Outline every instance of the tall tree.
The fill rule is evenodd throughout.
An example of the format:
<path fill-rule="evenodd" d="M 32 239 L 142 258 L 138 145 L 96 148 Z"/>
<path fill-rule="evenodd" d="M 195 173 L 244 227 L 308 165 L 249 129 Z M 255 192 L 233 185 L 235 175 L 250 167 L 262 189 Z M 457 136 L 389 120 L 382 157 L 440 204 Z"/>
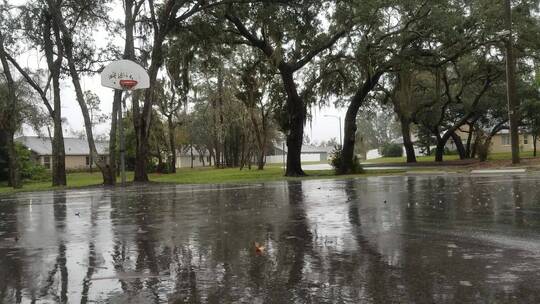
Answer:
<path fill-rule="evenodd" d="M 276 101 L 272 100 L 268 91 L 274 79 L 273 75 L 267 71 L 267 68 L 260 57 L 245 51 L 244 48 L 240 48 L 240 54 L 244 59 L 243 65 L 240 69 L 240 90 L 236 97 L 243 102 L 247 110 L 258 149 L 257 164 L 258 170 L 263 170 L 269 142 L 272 123 L 271 118 Z M 236 60 L 241 61 L 238 55 Z"/>
<path fill-rule="evenodd" d="M 169 158 L 169 171 L 175 173 L 176 171 L 176 160 L 177 156 L 176 131 L 177 126 L 181 123 L 180 118 L 181 115 L 180 110 L 183 106 L 185 110 L 188 104 L 188 96 L 191 85 L 191 80 L 190 73 L 192 69 L 192 63 L 194 59 L 196 50 L 194 46 L 185 44 L 192 44 L 192 39 L 187 35 L 177 35 L 169 42 L 166 63 L 167 73 L 169 80 L 169 84 L 168 88 L 163 88 L 162 93 L 158 101 L 158 105 L 161 113 L 167 121 L 169 149 L 170 153 Z"/>
<path fill-rule="evenodd" d="M 423 108 L 423 112 L 418 114 L 417 122 L 422 124 L 426 129 L 430 130 L 436 141 L 436 152 L 435 157 L 436 161 L 442 161 L 445 147 L 448 140 L 452 138 L 462 159 L 466 157 L 466 150 L 460 138 L 455 132 L 479 115 L 484 107 L 484 98 L 496 81 L 502 74 L 497 67 L 497 61 L 486 57 L 484 53 L 478 56 L 464 56 L 460 59 L 452 61 L 450 65 L 444 66 L 440 80 L 437 75 L 425 74 L 429 77 L 424 77 L 424 81 L 414 85 L 426 88 L 428 93 L 424 95 L 423 99 L 430 99 L 434 102 L 426 102 L 429 106 Z M 438 88 L 438 81 L 443 88 Z M 422 99 L 417 93 L 416 98 Z"/>
<path fill-rule="evenodd" d="M 4 46 L 4 54 L 8 60 L 16 69 L 41 98 L 53 123 L 52 150 L 52 186 L 65 186 L 67 182 L 65 168 L 65 154 L 61 110 L 61 101 L 60 86 L 61 72 L 64 52 L 61 43 L 58 43 L 60 33 L 58 27 L 53 25 L 50 14 L 40 3 L 29 2 L 26 6 L 20 7 L 20 12 L 16 17 L 8 14 L 4 14 L 2 19 L 4 22 L 17 20 L 22 23 L 23 34 L 19 39 L 29 43 L 39 49 L 43 51 L 48 69 L 47 81 L 40 81 L 39 72 L 34 75 L 29 71 L 21 67 L 15 56 Z M 53 99 L 52 104 L 47 94 L 49 90 L 52 90 Z M 4 34 L 8 28 L 3 28 Z M 11 45 L 16 46 L 13 42 Z M 16 25 L 11 24 L 12 27 Z"/>
<path fill-rule="evenodd" d="M 124 138 L 123 110 L 123 105 L 125 102 L 126 95 L 120 90 L 115 90 L 113 96 L 113 100 L 109 141 L 109 165 L 110 169 L 108 173 L 110 175 L 109 180 L 114 183 L 117 180 L 113 177 L 117 171 L 117 137 Z M 121 58 L 136 61 L 137 61 L 135 54 L 135 42 L 134 33 L 136 21 L 141 17 L 140 14 L 141 9 L 146 0 L 123 0 L 124 16 L 123 30 L 124 36 L 124 50 Z M 125 167 L 125 142 L 120 143 L 119 151 L 121 155 L 120 166 Z M 131 94 L 131 99 L 139 98 L 139 94 Z"/>
<path fill-rule="evenodd" d="M 19 122 L 18 120 L 20 107 L 17 101 L 16 92 L 16 85 L 8 62 L 6 57 L 6 53 L 4 47 L 4 38 L 0 31 L 0 61 L 2 65 L 2 73 L 5 78 L 6 94 L 0 95 L 0 104 L 2 112 L 2 116 L 5 116 L 0 122 L 3 122 L 0 128 L 7 132 L 8 159 L 9 169 L 9 185 L 14 188 L 18 188 L 22 187 L 14 139 L 14 134 L 18 127 Z"/>
<path fill-rule="evenodd" d="M 147 89 L 144 94 L 144 101 L 141 108 L 141 106 L 136 98 L 132 102 L 133 121 L 137 139 L 136 148 L 136 156 L 134 177 L 134 181 L 140 182 L 144 182 L 148 181 L 147 169 L 148 155 L 148 142 L 150 134 L 150 128 L 152 116 L 152 108 L 155 103 L 156 93 L 156 85 L 158 73 L 164 63 L 165 49 L 163 46 L 168 36 L 173 28 L 183 26 L 191 17 L 208 8 L 221 4 L 223 1 L 212 0 L 206 1 L 199 0 L 193 1 L 187 1 L 165 0 L 163 4 L 158 7 L 153 0 L 148 0 L 148 9 L 150 13 L 148 20 L 152 38 L 152 42 L 150 52 L 150 64 L 148 70 L 150 81 L 150 89 Z"/>
<path fill-rule="evenodd" d="M 234 26 L 235 33 L 244 39 L 241 43 L 257 48 L 267 57 L 281 78 L 286 98 L 285 104 L 281 108 L 282 112 L 279 116 L 279 124 L 286 137 L 288 151 L 287 155 L 286 176 L 305 176 L 301 166 L 301 152 L 304 128 L 307 116 L 307 101 L 302 98 L 305 92 L 300 92 L 297 76 L 297 72 L 310 63 L 319 55 L 329 49 L 342 37 L 347 33 L 348 26 L 339 27 L 334 24 L 328 26 L 329 30 L 324 30 L 319 19 L 319 12 L 329 10 L 332 1 L 320 1 L 294 0 L 286 4 L 278 3 L 259 3 L 246 6 L 231 5 L 225 15 L 226 19 Z"/>
<path fill-rule="evenodd" d="M 76 45 L 73 28 L 92 28 L 92 24 L 96 19 L 101 20 L 106 20 L 105 8 L 101 2 L 94 3 L 94 5 L 90 6 L 77 2 L 63 2 L 55 0 L 47 0 L 47 9 L 51 17 L 51 23 L 59 29 L 61 40 L 56 42 L 63 45 L 64 55 L 66 59 L 69 73 L 75 90 L 76 99 L 80 107 L 84 122 L 85 129 L 91 157 L 95 162 L 102 174 L 104 184 L 110 185 L 114 185 L 114 176 L 110 171 L 109 166 L 104 159 L 100 158 L 96 147 L 92 127 L 92 123 L 87 103 L 82 89 L 79 66 L 82 64 L 80 54 L 75 54 L 75 47 L 90 47 L 84 44 L 92 40 L 87 36 L 83 36 L 82 45 Z M 81 35 L 83 31 L 79 30 L 77 33 Z M 75 19 L 71 21 L 70 17 Z"/>
<path fill-rule="evenodd" d="M 341 161 L 337 171 L 342 174 L 350 173 L 359 166 L 354 165 L 354 151 L 357 135 L 357 115 L 361 107 L 368 99 L 385 73 L 399 70 L 405 58 L 413 56 L 413 50 L 417 49 L 421 39 L 429 35 L 430 30 L 427 25 L 431 20 L 432 1 L 372 1 L 368 3 L 342 1 L 336 5 L 336 18 L 337 22 L 348 24 L 352 19 L 354 26 L 348 35 L 347 44 L 332 56 L 327 56 L 327 64 L 322 66 L 328 69 L 337 71 L 337 76 L 323 79 L 321 87 L 324 94 L 331 94 L 339 97 L 339 102 L 347 107 L 344 125 L 344 134 Z"/>

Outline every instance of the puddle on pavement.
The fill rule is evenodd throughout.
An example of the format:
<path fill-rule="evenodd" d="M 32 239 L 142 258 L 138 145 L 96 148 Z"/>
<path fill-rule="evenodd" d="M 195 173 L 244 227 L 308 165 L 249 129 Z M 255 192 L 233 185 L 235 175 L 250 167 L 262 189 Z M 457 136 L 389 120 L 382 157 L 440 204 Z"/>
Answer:
<path fill-rule="evenodd" d="M 540 302 L 540 259 L 540 176 L 473 177 L 457 176 L 425 176 L 376 177 L 341 181 L 294 181 L 252 185 L 222 186 L 191 186 L 157 185 L 135 186 L 115 192 L 111 188 L 19 194 L 0 199 L 0 303 L 94 302 L 125 303 L 395 303 Z"/>

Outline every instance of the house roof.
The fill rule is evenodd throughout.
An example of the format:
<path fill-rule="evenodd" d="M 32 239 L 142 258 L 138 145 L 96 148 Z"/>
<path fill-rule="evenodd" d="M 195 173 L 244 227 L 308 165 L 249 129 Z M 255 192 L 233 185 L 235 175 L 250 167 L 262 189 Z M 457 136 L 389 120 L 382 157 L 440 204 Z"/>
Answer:
<path fill-rule="evenodd" d="M 23 136 L 15 139 L 15 141 L 20 143 L 35 153 L 39 155 L 52 155 L 52 147 L 51 140 L 47 137 L 27 136 Z M 89 155 L 89 148 L 87 139 L 77 138 L 69 138 L 64 138 L 65 155 Z M 108 154 L 108 142 L 104 141 L 96 141 L 95 143 L 98 154 Z"/>

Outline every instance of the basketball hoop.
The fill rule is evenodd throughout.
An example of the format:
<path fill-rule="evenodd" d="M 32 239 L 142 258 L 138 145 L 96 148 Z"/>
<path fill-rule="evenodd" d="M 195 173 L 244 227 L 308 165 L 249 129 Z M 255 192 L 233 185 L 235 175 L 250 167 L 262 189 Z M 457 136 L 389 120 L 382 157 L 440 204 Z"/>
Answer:
<path fill-rule="evenodd" d="M 113 89 L 130 91 L 135 90 L 146 89 L 150 87 L 150 80 L 147 71 L 137 63 L 130 60 L 123 59 L 112 62 L 103 69 L 101 73 L 101 82 L 102 86 Z M 120 148 L 120 164 L 122 185 L 124 185 L 126 181 L 125 166 L 125 141 L 124 130 L 122 122 L 123 111 L 123 107 L 121 104 L 118 113 L 119 126 Z"/>
<path fill-rule="evenodd" d="M 120 86 L 125 90 L 130 90 L 135 86 L 137 85 L 138 81 L 130 79 L 123 79 L 119 80 L 119 82 Z"/>
<path fill-rule="evenodd" d="M 124 59 L 122 60 L 114 61 L 105 67 L 101 73 L 101 84 L 106 87 L 118 90 L 136 90 L 150 88 L 150 83 L 148 73 L 143 67 L 133 61 Z"/>

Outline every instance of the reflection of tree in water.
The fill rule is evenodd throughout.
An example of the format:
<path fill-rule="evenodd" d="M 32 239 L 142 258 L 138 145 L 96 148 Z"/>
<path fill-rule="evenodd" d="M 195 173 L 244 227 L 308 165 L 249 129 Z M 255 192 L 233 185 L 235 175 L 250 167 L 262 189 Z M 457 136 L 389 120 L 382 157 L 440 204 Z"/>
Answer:
<path fill-rule="evenodd" d="M 514 210 L 515 210 L 514 215 L 514 225 L 521 227 L 526 227 L 527 222 L 525 218 L 524 212 L 523 197 L 525 193 L 521 191 L 521 182 L 518 176 L 512 176 L 512 185 L 511 192 Z"/>
<path fill-rule="evenodd" d="M 17 202 L 2 203 L 0 207 L 2 214 L 2 218 L 0 222 L 0 243 L 4 246 L 0 246 L 0 278 L 10 278 L 0 280 L 0 303 L 21 303 L 22 297 L 23 264 L 21 258 L 25 256 L 24 250 L 15 246 L 18 241 L 19 233 L 17 226 L 18 221 L 17 214 Z M 13 244 L 7 246 L 5 244 Z"/>
<path fill-rule="evenodd" d="M 88 246 L 88 265 L 86 275 L 82 282 L 83 286 L 81 296 L 81 304 L 86 304 L 88 301 L 88 295 L 91 285 L 91 280 L 97 266 L 96 259 L 97 249 L 95 245 L 98 227 L 97 225 L 98 217 L 98 204 L 104 196 L 98 194 L 97 198 L 93 196 L 90 196 L 90 225 L 91 223 L 90 232 L 90 236 Z"/>
<path fill-rule="evenodd" d="M 357 267 L 354 271 L 361 272 L 361 276 L 366 276 L 358 281 L 358 290 L 363 290 L 364 294 L 360 294 L 359 301 L 369 299 L 375 303 L 388 303 L 397 298 L 396 295 L 398 291 L 397 287 L 395 283 L 396 275 L 395 270 L 385 262 L 376 247 L 371 244 L 369 239 L 363 235 L 362 224 L 359 207 L 362 203 L 361 196 L 358 195 L 357 184 L 353 179 L 346 182 L 345 190 L 349 203 L 349 211 L 348 213 L 349 221 L 352 227 L 352 232 L 358 245 L 358 251 L 353 254 L 355 260 L 359 260 Z"/>
<path fill-rule="evenodd" d="M 68 275 L 66 251 L 66 246 L 64 238 L 61 236 L 65 233 L 66 225 L 67 208 L 66 203 L 66 191 L 55 191 L 53 197 L 53 211 L 56 230 L 56 234 L 60 236 L 58 242 L 58 252 L 55 264 L 53 265 L 53 269 L 49 272 L 46 280 L 46 284 L 40 290 L 40 296 L 43 297 L 53 292 L 52 287 L 55 282 L 55 278 L 58 272 L 60 273 L 60 295 L 52 294 L 56 302 L 63 303 L 67 303 L 68 299 L 67 295 L 68 289 Z"/>
<path fill-rule="evenodd" d="M 285 238 L 289 240 L 287 248 L 292 256 L 292 264 L 289 271 L 289 277 L 287 282 L 288 288 L 294 288 L 301 282 L 302 278 L 305 261 L 305 254 L 311 251 L 312 234 L 310 231 L 307 221 L 304 203 L 304 194 L 302 190 L 302 182 L 292 181 L 288 183 L 288 190 L 290 209 L 288 224 L 282 234 Z"/>

